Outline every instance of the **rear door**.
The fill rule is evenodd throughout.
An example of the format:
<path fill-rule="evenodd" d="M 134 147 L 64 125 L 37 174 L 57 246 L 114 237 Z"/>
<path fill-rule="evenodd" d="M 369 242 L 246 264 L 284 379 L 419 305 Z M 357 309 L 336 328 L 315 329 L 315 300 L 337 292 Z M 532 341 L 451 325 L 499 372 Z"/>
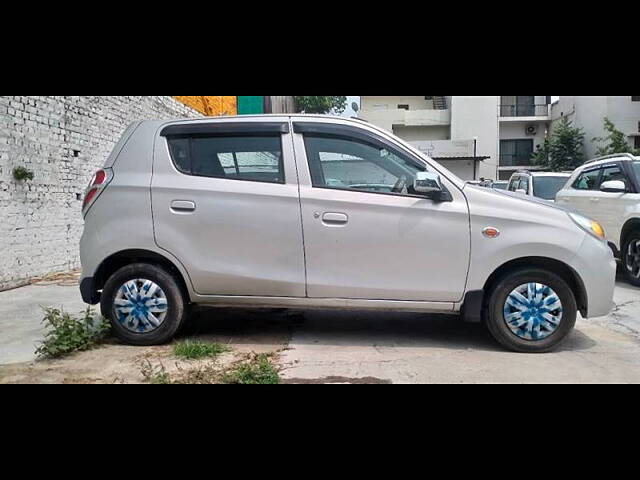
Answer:
<path fill-rule="evenodd" d="M 229 120 L 173 124 L 165 127 L 156 138 L 152 187 L 152 204 L 156 243 L 161 247 L 177 257 L 185 267 L 197 293 L 205 295 L 305 296 L 305 275 L 298 187 L 288 120 L 281 121 L 258 122 Z"/>

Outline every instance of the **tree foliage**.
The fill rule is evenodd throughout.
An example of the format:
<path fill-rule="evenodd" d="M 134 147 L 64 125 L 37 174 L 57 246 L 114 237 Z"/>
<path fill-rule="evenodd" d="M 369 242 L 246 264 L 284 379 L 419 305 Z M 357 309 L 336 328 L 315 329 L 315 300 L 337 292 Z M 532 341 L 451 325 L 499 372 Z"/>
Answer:
<path fill-rule="evenodd" d="M 616 129 L 615 125 L 606 117 L 604 119 L 604 127 L 608 134 L 604 137 L 594 137 L 592 141 L 604 144 L 597 148 L 596 152 L 598 156 L 608 155 L 622 153 L 630 153 L 636 155 L 640 155 L 640 151 L 636 150 L 629 145 L 627 141 L 627 136 L 621 131 Z"/>
<path fill-rule="evenodd" d="M 532 158 L 535 164 L 539 165 L 554 171 L 573 170 L 584 163 L 583 142 L 584 144 L 584 133 L 581 128 L 573 127 L 571 122 L 567 117 L 563 117 L 550 136 L 546 138 L 542 147 L 538 147 Z"/>
<path fill-rule="evenodd" d="M 324 114 L 332 112 L 338 114 L 342 113 L 346 107 L 347 100 L 346 96 L 294 96 L 297 111 L 299 112 L 313 114 Z"/>

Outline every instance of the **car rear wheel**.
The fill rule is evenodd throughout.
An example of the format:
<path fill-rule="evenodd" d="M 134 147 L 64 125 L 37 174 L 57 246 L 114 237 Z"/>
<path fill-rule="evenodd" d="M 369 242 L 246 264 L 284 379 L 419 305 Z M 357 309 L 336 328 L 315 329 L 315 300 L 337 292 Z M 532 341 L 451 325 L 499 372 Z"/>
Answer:
<path fill-rule="evenodd" d="M 109 319 L 116 336 L 124 342 L 133 345 L 155 345 L 164 343 L 172 339 L 182 324 L 186 316 L 185 300 L 181 290 L 174 277 L 164 269 L 155 265 L 143 263 L 137 263 L 120 268 L 109 278 L 104 287 L 101 298 L 101 310 L 104 317 Z"/>
<path fill-rule="evenodd" d="M 538 353 L 550 351 L 559 345 L 573 328 L 576 320 L 577 308 L 575 297 L 570 287 L 562 278 L 546 270 L 531 268 L 512 272 L 499 279 L 488 294 L 485 312 L 485 318 L 488 329 L 497 341 L 507 349 L 519 352 Z"/>
<path fill-rule="evenodd" d="M 627 236 L 622 247 L 622 263 L 625 275 L 630 284 L 636 286 L 640 286 L 640 230 L 636 230 L 627 235 Z"/>

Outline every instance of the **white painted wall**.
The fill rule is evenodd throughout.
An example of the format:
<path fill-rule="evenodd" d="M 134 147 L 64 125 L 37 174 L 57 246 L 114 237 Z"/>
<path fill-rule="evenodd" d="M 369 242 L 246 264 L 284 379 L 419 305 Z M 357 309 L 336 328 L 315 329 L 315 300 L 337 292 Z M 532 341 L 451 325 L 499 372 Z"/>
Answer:
<path fill-rule="evenodd" d="M 409 142 L 428 140 L 445 140 L 449 139 L 450 128 L 447 126 L 433 126 L 429 127 L 425 126 L 393 126 L 393 134 Z"/>
<path fill-rule="evenodd" d="M 638 122 L 640 122 L 640 102 L 631 102 L 631 96 L 560 96 L 559 101 L 552 107 L 552 122 L 551 131 L 563 115 L 568 116 L 575 126 L 583 128 L 585 135 L 585 154 L 588 159 L 596 156 L 596 150 L 599 144 L 591 140 L 595 137 L 602 137 L 606 135 L 604 128 L 604 118 L 608 117 L 615 125 L 617 129 L 629 134 L 638 133 Z M 628 142 L 633 145 L 631 138 Z"/>
<path fill-rule="evenodd" d="M 451 140 L 478 138 L 477 145 L 477 155 L 491 157 L 480 164 L 478 176 L 493 179 L 497 178 L 498 156 L 498 140 L 499 136 L 498 115 L 499 96 L 454 96 L 450 98 L 451 108 Z"/>
<path fill-rule="evenodd" d="M 433 109 L 433 100 L 425 100 L 425 96 L 361 96 L 361 110 L 376 110 L 397 109 L 399 104 L 408 105 L 410 110 L 416 110 Z"/>

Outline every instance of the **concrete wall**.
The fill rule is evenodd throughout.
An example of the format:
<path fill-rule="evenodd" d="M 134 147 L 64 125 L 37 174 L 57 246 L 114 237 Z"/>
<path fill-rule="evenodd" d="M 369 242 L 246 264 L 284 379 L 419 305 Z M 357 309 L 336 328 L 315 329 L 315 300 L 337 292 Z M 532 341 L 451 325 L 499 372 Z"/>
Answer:
<path fill-rule="evenodd" d="M 631 102 L 631 96 L 560 96 L 559 101 L 553 105 L 551 132 L 563 116 L 568 116 L 575 126 L 583 128 L 585 135 L 585 154 L 588 159 L 596 156 L 596 149 L 601 145 L 591 140 L 595 137 L 602 137 L 606 135 L 604 128 L 604 118 L 608 117 L 615 125 L 617 129 L 629 134 L 638 133 L 638 122 L 640 122 L 640 102 Z M 628 138 L 629 144 L 633 147 L 633 138 Z"/>
<path fill-rule="evenodd" d="M 201 116 L 196 111 L 178 102 L 170 96 L 0 96 L 0 290 L 23 284 L 32 277 L 79 267 L 78 244 L 83 224 L 81 213 L 82 194 L 93 174 L 103 163 L 127 125 L 136 120 L 145 119 Z M 34 172 L 34 179 L 20 182 L 13 179 L 12 170 L 19 165 Z"/>
<path fill-rule="evenodd" d="M 481 163 L 477 176 L 493 179 L 497 178 L 499 129 L 498 124 L 498 112 L 499 96 L 452 96 L 451 101 L 451 140 L 465 140 L 477 137 L 477 155 L 491 157 Z"/>
<path fill-rule="evenodd" d="M 393 126 L 393 134 L 409 142 L 429 140 L 445 140 L 449 139 L 450 129 L 448 126 Z"/>
<path fill-rule="evenodd" d="M 399 105 L 404 104 L 409 105 L 409 110 L 416 110 L 433 109 L 433 100 L 425 100 L 425 96 L 361 96 L 361 110 L 378 110 L 397 109 Z"/>

